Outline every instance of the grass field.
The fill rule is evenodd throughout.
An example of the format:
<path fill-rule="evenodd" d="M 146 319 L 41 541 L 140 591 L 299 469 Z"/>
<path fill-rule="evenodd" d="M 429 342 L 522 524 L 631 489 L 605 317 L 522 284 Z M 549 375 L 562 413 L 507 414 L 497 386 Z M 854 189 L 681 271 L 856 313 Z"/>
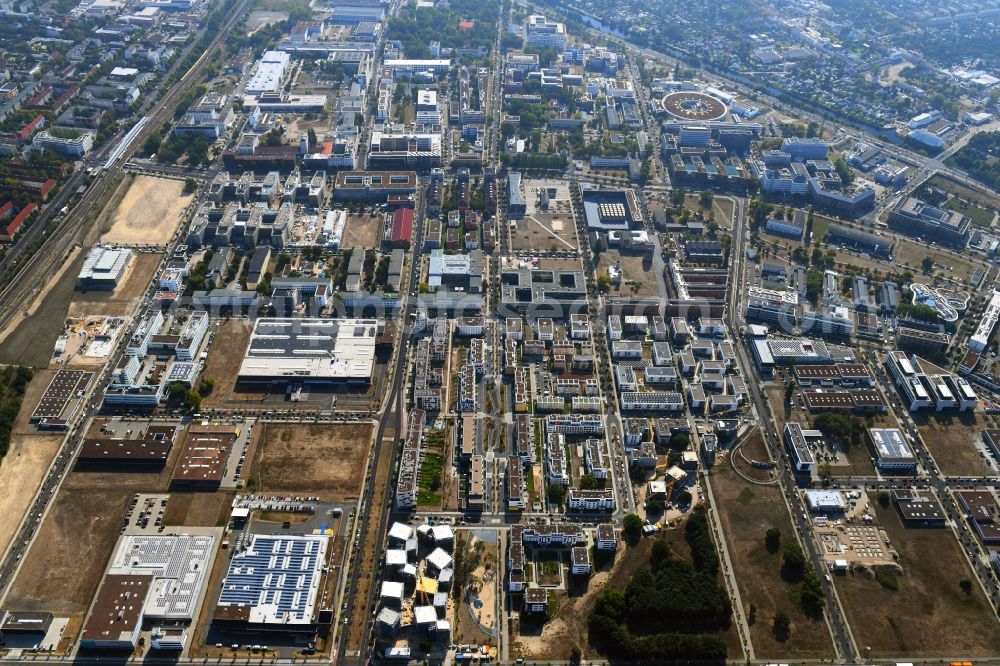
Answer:
<path fill-rule="evenodd" d="M 942 208 L 958 211 L 969 217 L 974 224 L 984 227 L 991 227 L 995 214 L 991 211 L 956 197 L 949 199 Z"/>
<path fill-rule="evenodd" d="M 940 414 L 936 413 L 932 414 L 917 413 L 912 415 L 922 439 L 942 472 L 947 475 L 960 476 L 974 476 L 993 475 L 994 471 L 981 455 L 974 442 L 986 425 L 982 424 L 974 413 Z"/>
<path fill-rule="evenodd" d="M 753 485 L 740 479 L 727 464 L 719 467 L 712 477 L 713 499 L 723 525 L 733 566 L 737 573 L 746 616 L 755 620 L 750 627 L 751 638 L 757 658 L 818 659 L 832 657 L 833 651 L 829 632 L 825 622 L 810 619 L 793 600 L 797 597 L 797 588 L 781 579 L 781 555 L 769 553 L 764 544 L 764 536 L 769 528 L 776 527 L 780 530 L 783 543 L 794 540 L 792 524 L 778 486 Z M 780 609 L 791 617 L 791 639 L 780 643 L 771 631 L 771 620 Z"/>
<path fill-rule="evenodd" d="M 821 241 L 829 229 L 829 225 L 832 223 L 837 223 L 837 220 L 818 214 L 814 214 L 814 220 L 812 230 L 814 243 Z M 808 237 L 804 240 L 808 241 Z"/>
<path fill-rule="evenodd" d="M 248 484 L 258 493 L 290 493 L 319 496 L 323 501 L 342 501 L 358 498 L 365 471 L 373 426 L 369 423 L 342 425 L 290 424 L 271 423 L 261 426 L 264 430 Z"/>
<path fill-rule="evenodd" d="M 875 475 L 875 469 L 865 446 L 855 446 L 838 451 L 839 455 L 835 460 L 829 461 L 831 474 L 836 476 L 857 475 Z M 772 412 L 779 420 L 779 432 L 783 430 L 785 423 L 792 421 L 803 423 L 811 423 L 816 415 L 808 412 L 804 407 L 800 406 L 797 397 L 790 408 L 788 401 L 784 399 L 784 389 L 780 386 L 768 386 L 765 392 Z M 868 416 L 869 427 L 898 427 L 898 422 L 890 415 Z M 745 466 L 740 469 L 745 471 L 752 477 L 761 475 L 760 470 L 752 470 Z M 749 457 L 747 444 L 741 450 Z M 820 466 L 824 462 L 818 454 Z M 829 449 L 825 453 L 833 453 Z M 830 442 L 831 446 L 837 445 Z M 797 391 L 796 396 L 800 395 Z"/>
<path fill-rule="evenodd" d="M 422 460 L 418 476 L 418 506 L 440 508 L 442 499 L 442 488 L 444 480 L 445 439 L 442 433 L 428 432 L 426 436 L 426 446 L 423 460 Z"/>
<path fill-rule="evenodd" d="M 561 558 L 559 553 L 555 551 L 541 551 L 537 556 L 535 560 L 535 582 L 541 585 L 558 585 L 561 581 L 560 569 L 561 567 Z"/>
<path fill-rule="evenodd" d="M 571 585 L 568 593 L 558 591 L 558 609 L 554 617 L 544 624 L 511 622 L 510 649 L 511 658 L 521 657 L 542 662 L 549 660 L 566 660 L 572 647 L 576 645 L 581 647 L 584 659 L 597 659 L 601 656 L 590 647 L 588 621 L 596 596 L 606 588 L 625 589 L 639 568 L 649 562 L 654 538 L 643 538 L 634 546 L 620 545 L 614 557 L 594 560 L 594 570 L 586 584 Z M 655 538 L 665 538 L 676 556 L 691 562 L 691 552 L 684 535 L 683 525 L 662 533 Z M 743 655 L 735 625 L 716 634 L 726 642 L 729 660 L 738 659 Z"/>
<path fill-rule="evenodd" d="M 935 263 L 948 267 L 944 274 L 954 279 L 965 282 L 972 276 L 978 266 L 977 264 L 952 253 L 946 252 L 936 248 L 922 246 L 912 242 L 900 239 L 896 244 L 895 263 L 907 265 L 916 268 L 915 274 L 920 272 L 921 262 L 927 256 L 934 258 Z M 891 270 L 896 267 L 885 264 L 885 270 Z M 935 272 L 942 273 L 942 269 L 936 267 Z"/>
<path fill-rule="evenodd" d="M 929 185 L 942 189 L 957 197 L 977 206 L 988 209 L 1000 210 L 1000 196 L 989 195 L 961 184 L 945 176 L 938 174 L 931 178 L 928 182 Z"/>
<path fill-rule="evenodd" d="M 701 211 L 703 215 L 708 215 L 709 211 L 714 215 L 714 221 L 723 228 L 728 229 L 732 229 L 732 219 L 734 211 L 734 205 L 732 201 L 728 199 L 713 196 L 711 208 L 707 209 L 701 206 L 699 194 L 689 194 L 685 196 L 685 206 L 694 212 Z"/>
<path fill-rule="evenodd" d="M 279 11 L 256 10 L 250 13 L 248 20 L 248 29 L 250 34 L 267 25 L 288 19 L 288 13 Z"/>
<path fill-rule="evenodd" d="M 900 555 L 901 573 L 896 574 L 898 589 L 894 591 L 881 583 L 869 572 L 855 572 L 833 578 L 858 646 L 871 646 L 870 657 L 879 658 L 902 656 L 973 658 L 996 654 L 996 648 L 1000 643 L 1000 625 L 992 615 L 978 584 L 974 583 L 971 594 L 966 594 L 958 585 L 963 578 L 976 579 L 967 566 L 951 529 L 906 529 L 893 506 L 885 508 L 872 501 L 879 522 Z"/>

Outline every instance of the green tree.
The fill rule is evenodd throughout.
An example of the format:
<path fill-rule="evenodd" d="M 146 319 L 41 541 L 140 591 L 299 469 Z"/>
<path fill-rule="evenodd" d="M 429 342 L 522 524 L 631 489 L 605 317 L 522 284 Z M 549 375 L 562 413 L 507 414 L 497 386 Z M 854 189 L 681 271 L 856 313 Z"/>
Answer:
<path fill-rule="evenodd" d="M 678 451 L 684 451 L 689 447 L 690 439 L 688 435 L 681 432 L 679 432 L 672 435 L 668 445 L 671 450 Z"/>
<path fill-rule="evenodd" d="M 785 401 L 790 401 L 793 395 L 796 386 L 794 381 L 789 382 L 785 389 Z"/>
<path fill-rule="evenodd" d="M 200 410 L 202 400 L 202 396 L 197 391 L 191 390 L 186 392 L 185 403 L 185 407 L 190 411 L 196 411 Z"/>
<path fill-rule="evenodd" d="M 190 194 L 194 192 L 197 188 L 198 184 L 197 180 L 191 177 L 185 178 L 183 192 L 186 194 Z"/>
<path fill-rule="evenodd" d="M 547 492 L 547 497 L 550 503 L 561 505 L 564 501 L 567 493 L 567 487 L 558 483 L 552 483 L 548 485 Z"/>
<path fill-rule="evenodd" d="M 803 578 L 805 574 L 807 564 L 804 552 L 798 544 L 793 542 L 785 545 L 783 552 L 783 560 L 781 570 L 781 575 L 786 581 L 793 582 L 800 582 Z"/>
<path fill-rule="evenodd" d="M 643 521 L 637 514 L 627 514 L 623 520 L 623 537 L 628 541 L 634 543 L 642 536 Z"/>
<path fill-rule="evenodd" d="M 151 134 L 144 143 L 143 148 L 143 154 L 146 156 L 150 156 L 157 152 L 162 141 L 162 134 L 158 131 Z"/>
<path fill-rule="evenodd" d="M 770 527 L 765 534 L 765 547 L 769 553 L 774 554 L 778 552 L 780 548 L 781 538 L 781 532 L 779 528 L 775 527 Z"/>
<path fill-rule="evenodd" d="M 921 268 L 925 274 L 929 274 L 933 273 L 934 266 L 935 262 L 934 258 L 930 256 L 925 256 L 921 262 Z"/>
<path fill-rule="evenodd" d="M 594 613 L 600 615 L 619 621 L 624 615 L 626 608 L 626 602 L 624 592 L 616 588 L 608 587 L 595 599 Z"/>
<path fill-rule="evenodd" d="M 851 184 L 854 178 L 853 173 L 850 168 L 846 163 L 842 156 L 834 161 L 834 166 L 843 183 L 847 185 Z"/>
<path fill-rule="evenodd" d="M 780 610 L 773 616 L 772 632 L 776 640 L 780 642 L 785 642 L 790 638 L 791 620 L 787 612 Z"/>
<path fill-rule="evenodd" d="M 580 488 L 584 490 L 593 490 L 599 488 L 599 483 L 597 479 L 591 474 L 583 474 L 580 479 Z"/>
<path fill-rule="evenodd" d="M 206 397 L 211 394 L 214 389 L 215 381 L 212 377 L 203 377 L 199 383 L 197 391 L 202 397 Z"/>
<path fill-rule="evenodd" d="M 656 538 L 652 546 L 651 555 L 651 562 L 654 566 L 670 558 L 671 556 L 671 551 L 670 546 L 666 538 Z"/>
<path fill-rule="evenodd" d="M 821 618 L 825 604 L 825 597 L 819 579 L 814 570 L 810 567 L 803 580 L 802 587 L 800 591 L 800 600 L 803 611 L 809 617 L 817 620 Z"/>

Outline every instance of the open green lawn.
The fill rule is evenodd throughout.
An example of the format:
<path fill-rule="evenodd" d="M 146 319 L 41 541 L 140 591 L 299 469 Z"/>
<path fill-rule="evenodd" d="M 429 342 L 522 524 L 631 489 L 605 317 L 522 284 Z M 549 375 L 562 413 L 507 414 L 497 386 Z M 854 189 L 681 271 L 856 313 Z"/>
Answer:
<path fill-rule="evenodd" d="M 440 491 L 442 480 L 443 458 L 441 454 L 428 452 L 425 456 L 420 468 L 418 486 L 418 505 L 440 505 L 441 500 Z"/>
<path fill-rule="evenodd" d="M 820 242 L 828 231 L 830 220 L 820 215 L 814 215 L 814 220 L 812 229 L 813 237 L 813 242 Z M 806 238 L 806 242 L 810 239 Z"/>
<path fill-rule="evenodd" d="M 987 209 L 966 201 L 957 197 L 952 197 L 944 204 L 943 208 L 958 211 L 969 217 L 974 224 L 984 227 L 988 227 L 992 224 L 994 213 Z"/>

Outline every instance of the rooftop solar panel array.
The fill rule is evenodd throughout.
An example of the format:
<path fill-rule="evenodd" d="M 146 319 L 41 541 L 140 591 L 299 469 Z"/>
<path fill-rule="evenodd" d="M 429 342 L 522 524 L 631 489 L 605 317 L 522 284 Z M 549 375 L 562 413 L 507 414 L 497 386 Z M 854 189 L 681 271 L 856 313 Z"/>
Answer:
<path fill-rule="evenodd" d="M 233 557 L 220 596 L 219 605 L 250 607 L 250 622 L 293 624 L 302 624 L 311 622 L 318 589 L 321 569 L 325 561 L 327 538 L 319 535 L 291 535 L 283 536 L 255 535 L 249 548 Z"/>

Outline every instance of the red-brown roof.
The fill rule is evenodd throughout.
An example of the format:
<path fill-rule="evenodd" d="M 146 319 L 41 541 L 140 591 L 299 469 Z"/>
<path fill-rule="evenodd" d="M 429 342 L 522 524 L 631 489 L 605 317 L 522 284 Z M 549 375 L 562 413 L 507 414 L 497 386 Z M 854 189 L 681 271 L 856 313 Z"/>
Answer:
<path fill-rule="evenodd" d="M 410 241 L 412 237 L 413 215 L 413 210 L 408 208 L 400 208 L 395 211 L 393 215 L 392 234 L 392 241 Z"/>
<path fill-rule="evenodd" d="M 40 124 L 44 119 L 44 115 L 38 115 L 21 130 L 19 134 L 22 139 L 27 139 Z"/>
<path fill-rule="evenodd" d="M 8 238 L 12 238 L 28 217 L 37 207 L 35 203 L 29 203 L 23 208 L 13 220 L 3 227 L 3 234 Z"/>

